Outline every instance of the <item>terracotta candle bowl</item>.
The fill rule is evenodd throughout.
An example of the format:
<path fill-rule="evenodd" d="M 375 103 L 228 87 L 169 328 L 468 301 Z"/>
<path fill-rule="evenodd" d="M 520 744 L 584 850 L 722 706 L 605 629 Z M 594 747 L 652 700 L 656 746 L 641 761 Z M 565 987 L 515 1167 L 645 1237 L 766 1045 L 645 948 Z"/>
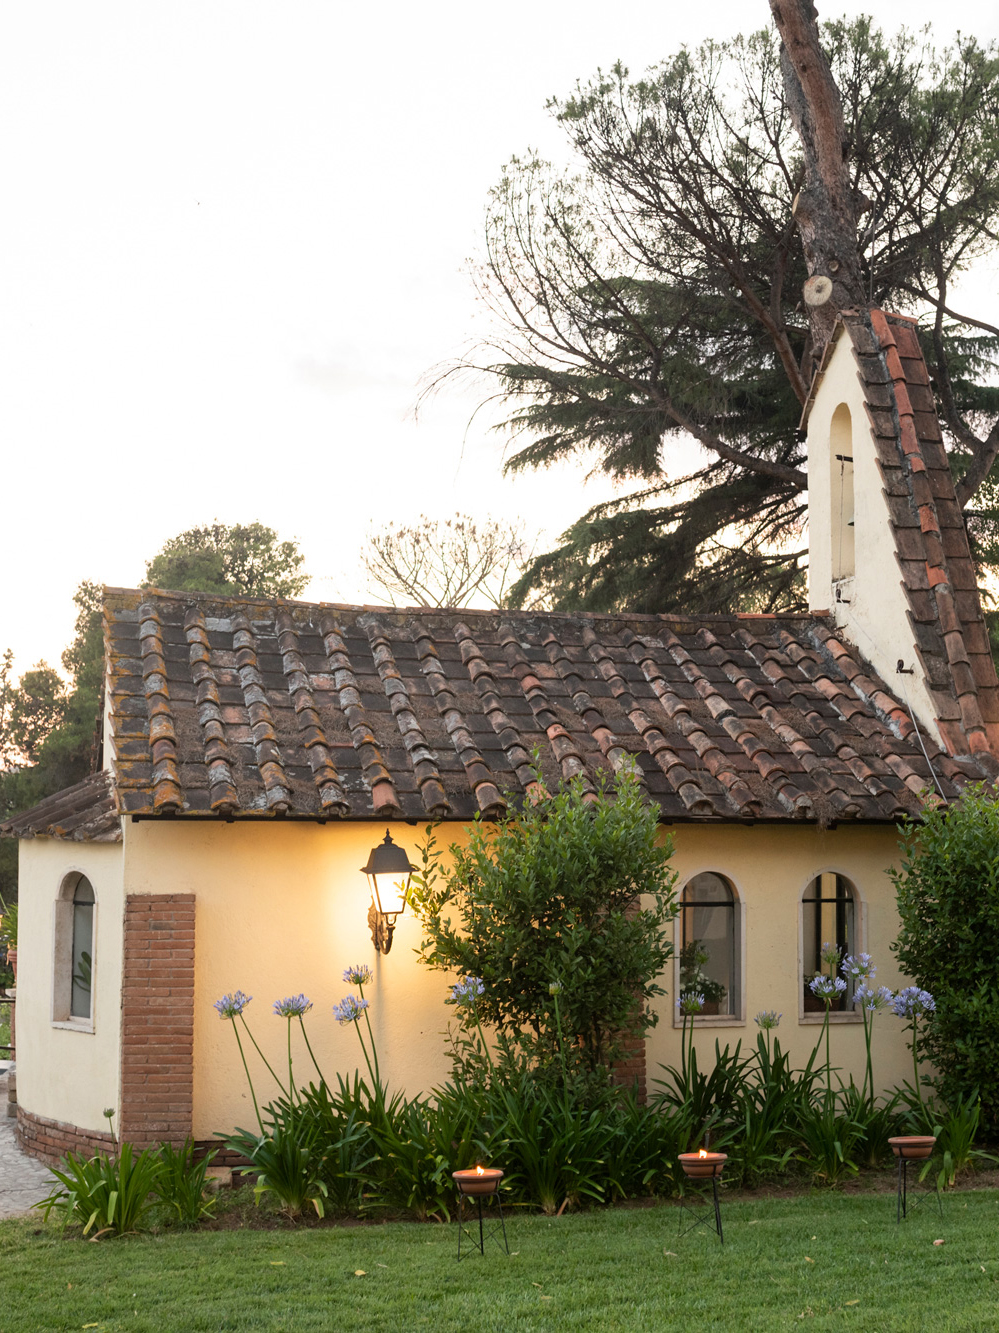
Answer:
<path fill-rule="evenodd" d="M 481 1196 L 495 1193 L 504 1174 L 503 1169 L 477 1167 L 468 1169 L 454 1171 L 452 1175 L 460 1192 L 470 1196 Z"/>
<path fill-rule="evenodd" d="M 896 1136 L 888 1139 L 889 1143 L 895 1156 L 913 1160 L 926 1160 L 931 1156 L 936 1140 L 935 1136 Z"/>
<path fill-rule="evenodd" d="M 727 1154 L 718 1152 L 708 1152 L 703 1149 L 698 1152 L 679 1154 L 678 1159 L 686 1175 L 693 1179 L 702 1179 L 720 1176 L 727 1158 Z"/>

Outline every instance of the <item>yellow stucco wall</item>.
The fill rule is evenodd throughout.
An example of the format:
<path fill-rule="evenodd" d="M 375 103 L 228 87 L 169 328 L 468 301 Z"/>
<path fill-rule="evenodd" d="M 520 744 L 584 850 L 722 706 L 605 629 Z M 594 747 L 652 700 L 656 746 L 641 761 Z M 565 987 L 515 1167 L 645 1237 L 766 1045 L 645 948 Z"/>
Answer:
<path fill-rule="evenodd" d="M 85 844 L 47 839 L 23 840 L 19 850 L 18 979 L 16 1021 L 18 1100 L 32 1114 L 69 1122 L 90 1131 L 107 1130 L 103 1109 L 119 1105 L 120 1007 L 123 925 L 122 845 Z M 95 922 L 93 1031 L 52 1024 L 52 1012 L 55 903 L 61 886 L 72 873 L 84 873 L 92 885 L 96 897 Z"/>
<path fill-rule="evenodd" d="M 304 991 L 316 1006 L 306 1021 L 312 1046 L 328 1081 L 362 1064 L 354 1026 L 339 1028 L 331 1016 L 332 1005 L 354 989 L 341 978 L 347 966 L 366 962 L 374 972 L 369 1011 L 384 1076 L 392 1089 L 425 1090 L 444 1080 L 449 1068 L 442 1037 L 450 1011 L 444 1007 L 447 979 L 418 965 L 413 950 L 420 938 L 418 922 L 407 913 L 399 921 L 390 955 L 377 954 L 367 926 L 368 889 L 360 869 L 385 828 L 372 823 L 303 824 L 194 824 L 141 822 L 126 825 L 125 852 L 129 893 L 196 893 L 194 1068 L 194 1134 L 201 1139 L 236 1125 L 253 1126 L 253 1111 L 230 1023 L 220 1020 L 211 1004 L 223 994 L 239 989 L 255 997 L 245 1013 L 254 1035 L 276 1070 L 287 1068 L 286 1023 L 271 1013 L 274 1000 Z M 258 1096 L 269 1099 L 277 1089 L 254 1052 L 249 1052 Z M 423 830 L 393 824 L 393 838 L 413 856 Z M 306 1051 L 296 1033 L 295 1068 L 304 1083 L 314 1074 Z"/>
<path fill-rule="evenodd" d="M 345 966 L 366 961 L 376 974 L 368 997 L 383 1073 L 393 1089 L 427 1091 L 446 1077 L 449 1066 L 442 1037 L 450 1012 L 443 1003 L 449 981 L 416 962 L 419 925 L 408 913 L 400 919 L 391 954 L 378 956 L 367 933 L 367 885 L 359 869 L 384 830 L 376 824 L 191 824 L 146 822 L 126 825 L 125 860 L 129 892 L 192 892 L 196 894 L 195 1137 L 204 1138 L 237 1124 L 251 1126 L 253 1113 L 230 1024 L 217 1018 L 211 1002 L 238 987 L 255 997 L 246 1012 L 255 1036 L 277 1069 L 286 1061 L 285 1023 L 271 1014 L 273 1000 L 304 990 L 316 1006 L 306 1022 L 318 1059 L 328 1078 L 361 1064 L 354 1028 L 339 1029 L 331 1017 L 331 1006 L 351 989 L 341 978 Z M 778 1036 L 802 1064 L 820 1035 L 815 1016 L 800 1022 L 800 897 L 819 871 L 836 870 L 856 884 L 862 899 L 859 946 L 876 955 L 879 981 L 893 986 L 899 979 L 888 948 L 897 930 L 893 892 L 885 871 L 895 854 L 896 834 L 892 828 L 730 827 L 681 825 L 673 830 L 680 884 L 698 872 L 711 869 L 730 878 L 745 908 L 742 917 L 745 990 L 742 1021 L 701 1019 L 695 1039 L 702 1062 L 713 1054 L 714 1040 L 755 1042 L 754 1014 L 764 1007 L 784 1012 Z M 650 1079 L 659 1076 L 658 1065 L 679 1063 L 680 1033 L 674 1022 L 675 970 L 671 968 L 648 1049 Z M 899 1081 L 910 1071 L 899 1020 L 882 1015 L 876 1037 L 876 1077 L 883 1086 Z M 838 1019 L 833 1032 L 833 1059 L 845 1076 L 863 1077 L 863 1034 L 859 1021 Z M 414 857 L 423 829 L 394 824 L 393 837 Z M 267 1099 L 275 1088 L 255 1054 L 250 1053 L 258 1093 Z M 312 1068 L 296 1034 L 296 1070 L 307 1081 Z M 448 842 L 465 837 L 464 828 L 446 829 Z"/>
<path fill-rule="evenodd" d="M 803 1065 L 821 1033 L 821 1015 L 800 1016 L 803 978 L 800 899 L 812 879 L 823 870 L 843 874 L 856 886 L 861 902 L 857 949 L 871 953 L 878 966 L 875 982 L 895 988 L 902 983 L 890 945 L 899 930 L 893 888 L 886 872 L 896 856 L 897 834 L 893 827 L 845 827 L 824 831 L 811 826 L 712 827 L 683 825 L 672 829 L 679 889 L 695 874 L 710 870 L 729 878 L 742 904 L 744 1000 L 743 1019 L 698 1018 L 694 1038 L 700 1069 L 714 1056 L 714 1043 L 755 1045 L 757 1030 L 753 1017 L 763 1009 L 776 1010 L 783 1015 L 777 1035 L 797 1067 Z M 874 1077 L 882 1088 L 911 1077 L 911 1060 L 903 1039 L 901 1020 L 884 1013 L 877 1016 L 874 1039 Z M 664 982 L 670 994 L 658 1001 L 659 1024 L 650 1035 L 647 1052 L 649 1080 L 662 1076 L 656 1065 L 679 1064 L 680 1031 L 674 1008 L 677 968 Z M 845 1082 L 851 1074 L 862 1082 L 865 1053 L 862 1023 L 857 1015 L 833 1016 L 830 1053 Z"/>
<path fill-rule="evenodd" d="M 841 335 L 817 389 L 808 420 L 809 607 L 813 610 L 831 610 L 846 636 L 873 665 L 890 687 L 904 696 L 931 735 L 935 735 L 936 710 L 929 697 L 916 656 L 907 603 L 896 557 L 893 533 L 865 405 L 865 400 L 848 334 Z M 840 465 L 832 455 L 845 452 L 852 447 L 854 516 L 855 576 L 833 578 L 841 513 L 834 511 L 834 496 Z M 832 442 L 832 420 L 837 408 L 844 403 L 850 412 L 852 445 L 843 447 Z M 895 665 L 900 658 L 908 668 L 917 667 L 915 675 L 898 676 Z"/>

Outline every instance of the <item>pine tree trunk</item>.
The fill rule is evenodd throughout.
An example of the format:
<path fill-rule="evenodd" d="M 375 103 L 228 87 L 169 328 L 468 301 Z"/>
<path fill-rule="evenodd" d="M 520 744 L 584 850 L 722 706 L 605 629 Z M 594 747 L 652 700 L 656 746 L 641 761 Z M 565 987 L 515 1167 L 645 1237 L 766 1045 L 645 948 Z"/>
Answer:
<path fill-rule="evenodd" d="M 826 57 L 820 46 L 816 9 L 810 0 L 769 0 L 774 20 L 782 41 L 781 62 L 789 111 L 803 148 L 805 180 L 794 206 L 794 216 L 802 241 L 809 277 L 804 294 L 811 327 L 813 365 L 818 363 L 841 309 L 866 306 L 857 235 L 857 218 L 866 201 L 857 197 L 850 185 L 841 98 Z"/>

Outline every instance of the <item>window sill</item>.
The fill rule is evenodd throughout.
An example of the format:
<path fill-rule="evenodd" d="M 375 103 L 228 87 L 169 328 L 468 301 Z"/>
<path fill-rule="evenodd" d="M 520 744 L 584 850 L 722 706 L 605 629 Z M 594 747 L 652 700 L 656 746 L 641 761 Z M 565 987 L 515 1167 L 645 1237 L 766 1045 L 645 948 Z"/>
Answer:
<path fill-rule="evenodd" d="M 90 1034 L 94 1033 L 94 1025 L 92 1020 L 76 1019 L 68 1020 L 52 1020 L 51 1027 L 55 1029 L 67 1030 Z"/>
<path fill-rule="evenodd" d="M 837 1013 L 830 1013 L 829 1018 L 830 1025 L 855 1025 L 862 1024 L 863 1020 L 862 1015 L 858 1012 L 847 1013 L 841 1012 Z M 825 1015 L 821 1013 L 810 1013 L 799 1013 L 798 1025 L 822 1025 L 825 1021 Z"/>
<path fill-rule="evenodd" d="M 692 1020 L 694 1027 L 746 1027 L 746 1022 L 745 1018 L 730 1014 L 705 1015 L 692 1015 Z M 673 1027 L 677 1030 L 682 1030 L 684 1025 L 681 1017 L 674 1014 Z"/>

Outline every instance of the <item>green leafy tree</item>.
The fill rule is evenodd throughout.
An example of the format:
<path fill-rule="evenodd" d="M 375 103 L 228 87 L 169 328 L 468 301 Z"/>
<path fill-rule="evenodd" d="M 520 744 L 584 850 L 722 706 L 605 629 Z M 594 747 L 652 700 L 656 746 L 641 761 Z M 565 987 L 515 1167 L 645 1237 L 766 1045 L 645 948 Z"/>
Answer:
<path fill-rule="evenodd" d="M 62 723 L 66 715 L 67 701 L 66 685 L 60 674 L 44 662 L 39 662 L 34 668 L 24 673 L 12 695 L 8 718 L 6 743 L 12 753 L 28 764 L 37 764 L 41 750 L 52 731 Z"/>
<path fill-rule="evenodd" d="M 926 810 L 920 821 L 903 828 L 900 867 L 890 873 L 896 888 L 901 930 L 894 947 L 903 971 L 936 999 L 936 1012 L 919 1032 L 922 1051 L 937 1066 L 941 1094 L 949 1104 L 977 1088 L 981 1094 L 983 1118 L 994 1131 L 999 1125 L 999 801 L 993 788 L 981 785 L 967 788 L 955 804 Z"/>
<path fill-rule="evenodd" d="M 449 866 L 431 839 L 425 848 L 423 873 L 415 879 L 414 900 L 426 930 L 420 957 L 429 967 L 482 978 L 485 990 L 476 1001 L 476 1017 L 544 1062 L 555 1062 L 561 1050 L 589 1072 L 614 1060 L 625 1036 L 643 1033 L 657 1021 L 647 1002 L 664 992 L 657 981 L 673 953 L 666 928 L 675 913 L 674 874 L 670 868 L 671 842 L 659 843 L 657 811 L 644 797 L 635 775 L 624 773 L 595 792 L 580 778 L 550 796 L 528 801 L 500 825 L 476 825 L 466 847 L 451 846 Z M 555 1006 L 551 987 L 559 988 Z"/>
<path fill-rule="evenodd" d="M 637 80 L 619 65 L 550 104 L 576 159 L 573 171 L 529 155 L 511 161 L 491 195 L 477 285 L 494 318 L 492 335 L 468 358 L 441 373 L 483 372 L 510 410 L 505 424 L 516 444 L 506 467 L 518 472 L 581 456 L 632 493 L 591 509 L 528 567 L 512 596 L 548 595 L 557 609 L 683 611 L 801 607 L 805 597 L 807 463 L 797 429 L 811 374 L 838 307 L 860 303 L 926 314 L 920 331 L 971 532 L 981 558 L 993 558 L 996 510 L 982 487 L 999 451 L 999 391 L 995 386 L 999 328 L 955 310 L 950 289 L 969 263 L 991 250 L 999 221 L 999 65 L 996 48 L 968 38 L 937 52 L 926 34 L 886 37 L 867 19 L 826 23 L 819 32 L 808 0 L 781 0 L 783 35 L 808 58 L 796 68 L 772 31 L 680 51 Z M 820 306 L 802 302 L 806 281 L 829 278 L 831 293 Z"/>
<path fill-rule="evenodd" d="M 102 590 L 98 585 L 84 580 L 73 595 L 77 611 L 73 638 L 61 658 L 69 683 L 44 663 L 24 674 L 16 685 L 11 680 L 13 657 L 8 651 L 0 668 L 0 821 L 79 781 L 93 770 L 98 756 L 101 695 L 103 673 Z M 0 893 L 8 902 L 17 899 L 17 854 L 15 841 L 4 839 L 0 841 Z"/>
<path fill-rule="evenodd" d="M 227 525 L 216 522 L 210 525 L 190 529 L 167 541 L 157 555 L 147 564 L 144 585 L 184 591 L 199 591 L 238 595 L 298 597 L 307 585 L 310 577 L 300 570 L 305 560 L 296 541 L 279 541 L 275 530 L 258 523 Z"/>

